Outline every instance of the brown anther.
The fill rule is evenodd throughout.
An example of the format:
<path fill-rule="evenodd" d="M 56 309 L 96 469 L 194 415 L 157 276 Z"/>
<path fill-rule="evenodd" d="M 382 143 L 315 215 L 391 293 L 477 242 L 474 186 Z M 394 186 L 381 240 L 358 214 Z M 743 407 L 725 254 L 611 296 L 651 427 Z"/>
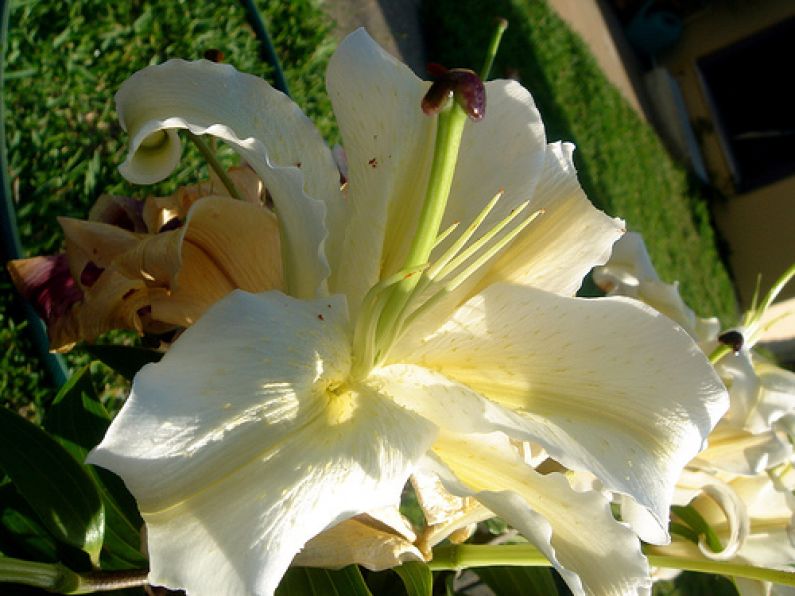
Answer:
<path fill-rule="evenodd" d="M 744 338 L 741 332 L 734 330 L 729 330 L 718 336 L 718 341 L 723 344 L 731 347 L 734 352 L 737 353 L 742 349 L 744 342 Z"/>
<path fill-rule="evenodd" d="M 437 113 L 447 105 L 448 100 L 452 96 L 464 110 L 470 119 L 477 121 L 484 117 L 486 106 L 486 96 L 484 84 L 475 72 L 468 69 L 447 69 L 437 64 L 428 64 L 428 70 L 435 80 L 421 102 L 423 112 L 429 115 Z"/>

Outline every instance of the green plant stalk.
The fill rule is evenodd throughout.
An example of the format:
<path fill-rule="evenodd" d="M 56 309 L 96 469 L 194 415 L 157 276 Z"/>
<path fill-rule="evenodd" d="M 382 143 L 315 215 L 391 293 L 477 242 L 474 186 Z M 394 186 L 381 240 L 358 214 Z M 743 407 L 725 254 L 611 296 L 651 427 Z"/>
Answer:
<path fill-rule="evenodd" d="M 18 583 L 60 593 L 73 593 L 79 586 L 80 582 L 77 574 L 60 564 L 53 564 L 28 561 L 4 557 L 0 557 L 0 582 Z"/>
<path fill-rule="evenodd" d="M 450 192 L 467 115 L 457 102 L 451 100 L 450 105 L 440 112 L 438 118 L 432 167 L 415 236 L 403 269 L 413 269 L 426 263 L 436 242 Z M 411 293 L 419 281 L 419 276 L 411 276 L 395 286 L 385 307 L 381 314 L 378 327 L 378 337 L 385 337 L 396 322 Z"/>
<path fill-rule="evenodd" d="M 484 64 L 479 75 L 481 80 L 485 82 L 489 76 L 503 35 L 508 26 L 508 21 L 503 18 L 497 18 L 497 25 L 490 41 Z"/>
<path fill-rule="evenodd" d="M 234 184 L 223 167 L 218 160 L 215 154 L 199 136 L 194 134 L 190 131 L 186 131 L 189 139 L 195 145 L 209 165 L 219 178 L 231 196 L 236 199 L 242 200 L 241 196 Z"/>
<path fill-rule="evenodd" d="M 2 198 L 0 202 L 0 254 L 4 261 L 23 257 L 23 248 L 16 223 L 15 210 L 8 175 L 8 162 L 6 152 L 5 113 L 3 100 L 5 75 L 4 68 L 8 31 L 9 14 L 11 5 L 11 0 L 1 0 L 0 5 L 0 53 L 2 57 L 0 61 L 0 194 Z M 23 300 L 25 315 L 28 321 L 34 345 L 54 384 L 59 387 L 65 384 L 70 375 L 63 356 L 49 352 L 49 341 L 44 324 L 28 301 Z"/>
<path fill-rule="evenodd" d="M 261 44 L 261 56 L 274 68 L 274 87 L 286 95 L 290 96 L 288 85 L 279 59 L 267 29 L 265 22 L 262 17 L 253 0 L 241 0 L 247 14 L 249 22 Z"/>
<path fill-rule="evenodd" d="M 714 365 L 718 363 L 723 357 L 732 352 L 732 348 L 729 346 L 721 344 L 715 348 L 709 356 L 710 363 Z"/>
<path fill-rule="evenodd" d="M 647 554 L 650 564 L 659 567 L 716 574 L 770 582 L 782 585 L 795 586 L 795 572 L 786 571 L 730 562 L 661 555 Z"/>
<path fill-rule="evenodd" d="M 44 589 L 53 592 L 65 594 L 82 594 L 144 586 L 147 582 L 148 570 L 139 570 L 101 572 L 77 573 L 58 563 L 54 564 L 23 560 L 5 557 L 0 557 L 0 582 L 17 583 Z"/>
<path fill-rule="evenodd" d="M 428 564 L 432 571 L 455 570 L 472 567 L 501 566 L 551 566 L 546 557 L 536 548 L 527 544 L 493 545 L 482 545 L 460 544 L 439 547 L 433 550 L 433 558 Z M 736 563 L 696 558 L 670 556 L 654 552 L 647 548 L 644 552 L 652 566 L 716 574 L 771 582 L 795 587 L 795 572 L 759 567 Z"/>

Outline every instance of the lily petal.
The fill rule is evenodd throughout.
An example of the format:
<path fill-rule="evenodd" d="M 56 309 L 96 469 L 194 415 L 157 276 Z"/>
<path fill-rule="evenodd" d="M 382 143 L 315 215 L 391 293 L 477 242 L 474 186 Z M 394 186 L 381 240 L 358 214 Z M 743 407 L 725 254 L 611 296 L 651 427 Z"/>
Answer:
<path fill-rule="evenodd" d="M 173 345 L 159 364 L 146 366 L 136 377 L 131 394 L 100 445 L 89 455 L 89 461 L 122 475 L 147 522 L 152 584 L 184 588 L 191 593 L 272 593 L 293 557 L 310 538 L 339 522 L 371 509 L 395 504 L 414 465 L 428 449 L 435 436 L 435 427 L 366 387 L 334 389 L 347 378 L 350 354 L 344 299 L 339 296 L 304 302 L 273 292 L 253 295 L 237 290 L 215 305 Z"/>
<path fill-rule="evenodd" d="M 398 531 L 365 514 L 342 522 L 324 531 L 309 541 L 293 561 L 294 565 L 313 567 L 338 568 L 351 564 L 358 564 L 374 571 L 378 571 L 394 567 L 406 561 L 424 561 L 422 554 L 412 542 L 417 538 L 407 526 L 404 531 Z"/>
<path fill-rule="evenodd" d="M 570 469 L 591 471 L 611 490 L 630 495 L 641 505 L 651 510 L 664 530 L 667 525 L 668 508 L 675 483 L 684 465 L 703 448 L 705 439 L 727 407 L 726 391 L 701 351 L 683 330 L 652 309 L 634 301 L 620 298 L 580 299 L 563 297 L 526 287 L 497 283 L 461 307 L 445 325 L 406 360 L 437 371 L 521 415 L 523 424 L 509 434 L 517 438 L 538 442 L 558 461 Z"/>
<path fill-rule="evenodd" d="M 482 288 L 502 280 L 535 287 L 562 295 L 573 295 L 579 288 L 585 275 L 595 266 L 602 264 L 610 257 L 612 246 L 624 231 L 623 221 L 608 216 L 597 208 L 588 200 L 578 182 L 573 160 L 574 145 L 567 143 L 551 143 L 547 147 L 543 172 L 529 209 L 544 209 L 543 215 L 518 237 L 490 268 L 488 274 L 480 284 Z"/>
<path fill-rule="evenodd" d="M 339 218 L 342 208 L 338 173 L 330 151 L 310 121 L 292 101 L 259 78 L 236 71 L 233 67 L 203 60 L 191 63 L 179 59 L 139 71 L 124 83 L 115 97 L 122 127 L 130 133 L 130 151 L 120 170 L 129 181 L 146 184 L 155 182 L 170 174 L 179 161 L 180 149 L 175 129 L 187 129 L 196 135 L 211 134 L 231 144 L 264 181 L 273 198 L 283 233 L 283 245 L 290 292 L 298 297 L 311 297 L 321 290 L 330 270 L 322 248 L 327 234 L 325 219 L 328 211 L 330 217 Z M 342 227 L 336 224 L 328 228 L 335 232 Z"/>
<path fill-rule="evenodd" d="M 647 591 L 650 586 L 648 563 L 641 552 L 639 540 L 630 529 L 613 518 L 608 500 L 597 491 L 575 492 L 561 473 L 541 475 L 525 463 L 503 435 L 443 435 L 434 443 L 433 451 L 461 483 L 457 494 L 473 494 L 482 503 L 517 529 L 544 553 L 559 571 L 575 594 L 620 595 Z"/>
<path fill-rule="evenodd" d="M 690 466 L 712 472 L 718 471 L 748 476 L 756 475 L 774 466 L 789 460 L 793 454 L 793 449 L 784 432 L 771 430 L 756 435 L 721 421 L 709 436 L 709 443 L 706 449 L 700 453 L 691 461 Z"/>
<path fill-rule="evenodd" d="M 397 272 L 404 266 L 426 189 L 434 143 L 435 120 L 425 115 L 420 108 L 421 99 L 430 86 L 383 50 L 362 30 L 357 30 L 342 42 L 330 63 L 327 81 L 336 116 L 343 132 L 349 168 L 350 221 L 342 263 L 331 287 L 339 291 L 346 290 L 353 313 L 368 289 L 381 279 Z M 530 94 L 515 81 L 490 81 L 486 86 L 488 110 L 484 119 L 466 124 L 443 224 L 443 229 L 455 222 L 467 223 L 474 219 L 489 199 L 502 189 L 504 195 L 482 226 L 486 231 L 520 204 L 532 197 L 543 170 L 546 148 L 543 124 Z M 517 159 L 506 160 L 505 155 L 522 156 Z M 454 306 L 466 297 L 462 293 Z"/>
<path fill-rule="evenodd" d="M 700 343 L 708 354 L 715 346 L 710 344 L 714 342 L 721 327 L 718 318 L 700 318 L 689 308 L 680 296 L 678 283 L 669 284 L 660 280 L 641 235 L 634 232 L 628 232 L 616 242 L 608 263 L 593 270 L 593 278 L 596 285 L 611 296 L 624 296 L 638 299 L 667 316 L 680 325 Z"/>
<path fill-rule="evenodd" d="M 171 290 L 168 294 L 154 294 L 152 298 L 152 316 L 158 320 L 184 326 L 190 325 L 211 305 L 236 288 L 252 292 L 283 289 L 282 270 L 278 226 L 275 216 L 264 207 L 221 197 L 206 197 L 196 202 L 189 212 L 185 225 L 179 232 L 178 257 L 177 267 L 165 280 Z"/>
<path fill-rule="evenodd" d="M 327 85 L 337 121 L 342 132 L 348 167 L 348 193 L 349 220 L 341 259 L 330 284 L 333 291 L 345 291 L 353 318 L 365 294 L 381 277 L 382 263 L 396 247 L 406 245 L 414 232 L 413 227 L 424 196 L 434 143 L 435 119 L 423 114 L 419 104 L 430 84 L 421 80 L 406 66 L 387 53 L 361 28 L 341 41 L 328 65 Z"/>

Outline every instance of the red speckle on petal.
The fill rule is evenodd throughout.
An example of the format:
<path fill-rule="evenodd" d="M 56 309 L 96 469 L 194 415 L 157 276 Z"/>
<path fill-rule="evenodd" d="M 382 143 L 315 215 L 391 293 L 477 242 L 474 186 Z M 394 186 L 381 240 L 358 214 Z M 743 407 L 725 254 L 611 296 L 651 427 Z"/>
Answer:
<path fill-rule="evenodd" d="M 322 314 L 318 314 L 317 317 L 318 319 L 322 321 L 324 320 L 324 316 Z"/>
<path fill-rule="evenodd" d="M 374 157 L 368 161 L 368 163 L 371 167 L 375 169 L 378 165 L 378 162 L 376 158 Z"/>

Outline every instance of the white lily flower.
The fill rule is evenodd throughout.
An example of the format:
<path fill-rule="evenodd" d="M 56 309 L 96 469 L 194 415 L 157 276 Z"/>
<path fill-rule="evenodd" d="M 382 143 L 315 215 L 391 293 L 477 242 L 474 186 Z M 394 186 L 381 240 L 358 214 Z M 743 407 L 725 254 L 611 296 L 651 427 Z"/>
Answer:
<path fill-rule="evenodd" d="M 117 472 L 135 496 L 148 528 L 151 583 L 198 593 L 272 593 L 296 553 L 315 535 L 359 514 L 396 504 L 408 476 L 420 467 L 440 475 L 449 491 L 473 498 L 520 530 L 551 559 L 575 593 L 626 594 L 648 589 L 648 567 L 633 531 L 613 519 L 607 499 L 599 492 L 575 492 L 561 473 L 538 474 L 518 453 L 508 439 L 535 443 L 568 469 L 592 472 L 608 490 L 629 495 L 655 518 L 663 541 L 674 483 L 727 406 L 725 391 L 703 355 L 684 330 L 642 304 L 619 298 L 592 300 L 572 298 L 585 272 L 606 259 L 623 226 L 589 204 L 577 182 L 569 144 L 548 144 L 532 96 L 515 81 L 487 82 L 488 112 L 482 122 L 466 124 L 443 226 L 474 221 L 489 198 L 502 192 L 481 227 L 497 232 L 478 252 L 476 240 L 455 248 L 455 233 L 435 248 L 422 279 L 439 300 L 423 301 L 394 329 L 378 329 L 378 299 L 388 280 L 418 274 L 403 271 L 429 174 L 437 119 L 423 115 L 419 104 L 429 86 L 388 55 L 360 29 L 341 43 L 329 66 L 327 80 L 350 168 L 347 194 L 342 194 L 333 155 L 295 104 L 261 80 L 216 63 L 173 61 L 138 72 L 116 96 L 122 124 L 131 135 L 131 151 L 122 171 L 132 182 L 153 182 L 169 175 L 180 157 L 176 128 L 216 136 L 230 143 L 261 176 L 272 195 L 280 225 L 288 296 L 275 291 L 252 295 L 238 290 L 219 302 L 181 336 L 161 362 L 140 370 L 128 401 L 88 460 Z M 529 211 L 545 210 L 529 227 L 501 227 L 529 201 Z M 458 264 L 448 276 L 443 269 L 448 256 Z M 381 348 L 372 352 L 374 328 Z"/>
<path fill-rule="evenodd" d="M 681 485 L 690 484 L 692 491 L 689 495 L 683 487 L 678 492 L 682 504 L 689 502 L 713 530 L 723 549 L 716 552 L 703 543 L 696 544 L 681 538 L 675 539 L 669 546 L 655 547 L 655 551 L 666 555 L 729 561 L 768 568 L 790 570 L 795 561 L 795 534 L 793 530 L 793 495 L 780 490 L 766 473 L 751 477 L 737 476 L 732 478 L 725 475 L 723 480 L 705 474 L 691 473 L 683 475 Z M 736 578 L 741 594 L 771 594 L 771 583 Z M 779 585 L 782 594 L 789 589 Z"/>
<path fill-rule="evenodd" d="M 720 321 L 716 318 L 699 318 L 680 296 L 678 282 L 671 284 L 662 281 L 657 273 L 641 235 L 633 232 L 628 232 L 616 242 L 609 261 L 604 265 L 595 268 L 593 272 L 594 283 L 611 296 L 626 296 L 642 301 L 678 323 L 706 349 L 711 349 L 720 330 Z"/>

